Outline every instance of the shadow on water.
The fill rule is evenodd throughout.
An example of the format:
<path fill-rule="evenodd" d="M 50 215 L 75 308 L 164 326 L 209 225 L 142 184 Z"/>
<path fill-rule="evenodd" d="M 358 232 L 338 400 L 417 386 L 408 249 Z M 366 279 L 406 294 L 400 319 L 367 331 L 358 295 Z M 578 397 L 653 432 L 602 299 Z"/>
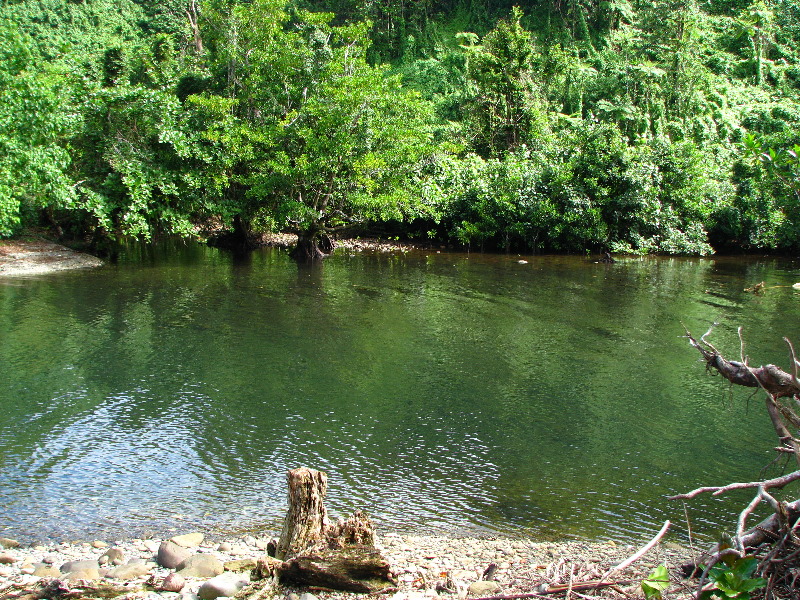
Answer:
<path fill-rule="evenodd" d="M 767 418 L 745 407 L 746 394 L 734 393 L 733 403 L 719 381 L 708 377 L 682 336 L 682 322 L 697 332 L 718 320 L 717 347 L 738 349 L 736 326 L 745 326 L 749 355 L 759 362 L 785 362 L 782 335 L 800 339 L 797 292 L 788 287 L 757 297 L 742 291 L 754 281 L 791 285 L 797 277 L 796 264 L 775 259 L 626 259 L 609 266 L 574 257 L 527 257 L 524 265 L 514 256 L 412 252 L 405 254 L 338 253 L 320 265 L 297 265 L 282 251 L 266 249 L 240 257 L 200 245 L 125 248 L 117 264 L 95 272 L 63 273 L 0 287 L 0 411 L 0 531 L 24 539 L 66 539 L 165 532 L 176 526 L 229 532 L 276 526 L 283 512 L 285 470 L 304 464 L 330 472 L 330 505 L 334 514 L 365 507 L 383 527 L 404 531 L 526 535 L 541 539 L 562 537 L 632 539 L 652 533 L 666 517 L 682 523 L 684 510 L 664 497 L 696 486 L 751 478 L 769 461 L 772 439 Z M 704 498 L 689 505 L 694 531 L 709 535 L 734 518 L 738 504 Z"/>

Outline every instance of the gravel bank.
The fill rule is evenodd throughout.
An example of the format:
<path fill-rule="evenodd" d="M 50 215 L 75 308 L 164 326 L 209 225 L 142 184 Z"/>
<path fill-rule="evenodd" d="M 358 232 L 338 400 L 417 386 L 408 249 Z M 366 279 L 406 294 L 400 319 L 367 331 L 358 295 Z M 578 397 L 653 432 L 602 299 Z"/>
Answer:
<path fill-rule="evenodd" d="M 39 239 L 33 240 L 0 240 L 0 277 L 41 274 L 72 269 L 93 268 L 103 265 L 103 261 L 96 257 L 75 251 L 55 243 Z"/>
<path fill-rule="evenodd" d="M 14 547 L 11 540 L 0 540 L 8 548 L 0 549 L 0 598 L 33 600 L 30 594 L 47 586 L 75 590 L 82 587 L 115 586 L 120 598 L 131 600 L 212 600 L 221 595 L 248 594 L 249 572 L 258 557 L 263 556 L 271 536 L 248 536 L 218 541 L 203 540 L 200 533 L 170 538 L 184 545 L 166 544 L 160 539 L 116 541 L 25 547 Z M 395 600 L 446 600 L 537 592 L 541 586 L 596 579 L 635 551 L 634 546 L 572 541 L 556 543 L 507 538 L 481 539 L 385 534 L 380 537 L 380 544 L 398 582 L 397 590 L 388 595 Z M 693 558 L 687 549 L 668 542 L 661 544 L 623 572 L 614 575 L 612 579 L 628 581 L 615 588 L 570 593 L 574 597 L 642 597 L 638 583 L 660 564 L 666 564 L 673 574 L 672 598 L 687 596 L 691 587 L 677 578 L 677 567 Z M 164 549 L 168 546 L 184 561 L 204 566 L 199 571 L 165 567 Z M 312 589 L 313 596 L 302 600 L 333 600 L 353 598 L 357 595 Z M 273 598 L 292 600 L 309 591 L 276 587 L 270 593 Z M 485 571 L 492 564 L 497 565 L 492 581 L 480 582 Z M 212 584 L 229 587 L 214 592 Z"/>

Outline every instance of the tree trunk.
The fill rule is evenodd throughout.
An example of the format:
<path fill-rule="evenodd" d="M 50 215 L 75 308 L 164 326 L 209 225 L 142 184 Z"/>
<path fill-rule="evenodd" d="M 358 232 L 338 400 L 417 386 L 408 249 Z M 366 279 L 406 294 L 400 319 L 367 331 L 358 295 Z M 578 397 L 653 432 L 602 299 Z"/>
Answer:
<path fill-rule="evenodd" d="M 314 262 L 323 259 L 332 252 L 335 246 L 334 242 L 326 233 L 317 231 L 298 233 L 298 241 L 296 247 L 290 252 L 290 256 L 299 262 Z"/>

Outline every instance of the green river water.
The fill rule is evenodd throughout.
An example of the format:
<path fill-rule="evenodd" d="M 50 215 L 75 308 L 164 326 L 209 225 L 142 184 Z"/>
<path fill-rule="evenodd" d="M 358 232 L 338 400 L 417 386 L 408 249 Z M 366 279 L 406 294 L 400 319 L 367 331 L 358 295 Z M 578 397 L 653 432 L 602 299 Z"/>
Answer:
<path fill-rule="evenodd" d="M 787 287 L 800 280 L 799 262 L 777 258 L 624 259 L 614 264 L 596 264 L 584 257 L 526 257 L 426 252 L 402 254 L 337 253 L 320 267 L 298 267 L 283 251 L 266 249 L 243 259 L 198 244 L 148 248 L 131 247 L 116 264 L 96 270 L 0 279 L 0 535 L 27 541 L 109 539 L 197 529 L 213 533 L 235 533 L 277 527 L 285 509 L 285 472 L 300 465 L 329 472 L 329 508 L 336 515 L 364 507 L 384 531 L 629 540 L 651 536 L 668 517 L 676 523 L 675 534 L 685 536 L 684 506 L 665 496 L 697 487 L 757 478 L 775 442 L 760 396 L 729 388 L 708 374 L 682 335 L 682 323 L 700 336 L 714 320 L 720 323 L 711 339 L 734 358 L 740 351 L 735 328 L 742 325 L 753 362 L 788 363 L 783 335 L 800 342 L 800 291 L 781 286 L 758 296 L 742 291 L 758 281 Z M 728 526 L 750 496 L 746 493 L 721 499 L 699 498 L 687 504 L 693 530 L 707 537 Z"/>

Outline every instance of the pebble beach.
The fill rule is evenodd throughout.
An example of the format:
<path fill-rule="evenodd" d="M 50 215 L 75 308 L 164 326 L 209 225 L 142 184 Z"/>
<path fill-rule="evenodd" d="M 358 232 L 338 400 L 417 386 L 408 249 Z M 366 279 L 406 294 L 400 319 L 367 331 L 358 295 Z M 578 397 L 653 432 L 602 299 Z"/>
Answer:
<path fill-rule="evenodd" d="M 109 588 L 107 593 L 126 600 L 212 600 L 234 596 L 246 597 L 255 584 L 250 580 L 251 572 L 274 536 L 247 536 L 213 541 L 196 532 L 165 538 L 100 541 L 22 547 L 9 538 L 0 538 L 0 600 L 44 598 L 42 590 L 55 584 L 63 597 L 71 590 Z M 379 546 L 398 584 L 388 595 L 395 600 L 462 599 L 538 593 L 550 585 L 577 583 L 601 578 L 609 569 L 637 551 L 637 546 L 610 542 L 539 542 L 509 538 L 454 538 L 427 536 L 406 536 L 388 533 L 379 536 Z M 668 542 L 661 543 L 632 565 L 609 578 L 620 584 L 589 592 L 570 591 L 573 597 L 641 597 L 640 582 L 657 566 L 664 563 L 673 575 L 673 598 L 691 594 L 691 582 L 683 583 L 678 575 L 679 566 L 693 559 L 690 549 Z M 269 596 L 289 600 L 330 600 L 358 595 L 319 589 L 294 589 L 276 586 Z M 492 576 L 485 577 L 491 564 Z M 92 597 L 86 590 L 83 597 Z"/>

